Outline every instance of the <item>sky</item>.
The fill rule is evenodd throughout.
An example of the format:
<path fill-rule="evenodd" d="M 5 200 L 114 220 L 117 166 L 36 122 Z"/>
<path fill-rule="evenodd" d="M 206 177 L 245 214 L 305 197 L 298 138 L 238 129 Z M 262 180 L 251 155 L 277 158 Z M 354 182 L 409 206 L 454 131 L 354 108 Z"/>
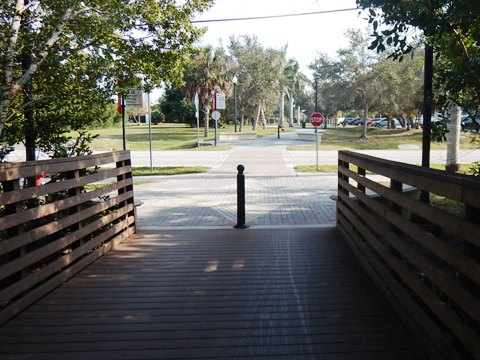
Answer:
<path fill-rule="evenodd" d="M 359 14 L 359 10 L 351 10 L 351 11 L 269 19 L 198 23 L 197 27 L 205 27 L 207 31 L 201 40 L 201 44 L 226 47 L 229 41 L 230 36 L 255 35 L 264 47 L 279 49 L 287 44 L 287 57 L 296 59 L 299 63 L 304 74 L 311 78 L 311 72 L 307 67 L 319 53 L 325 53 L 330 56 L 335 56 L 338 49 L 348 45 L 343 33 L 349 28 L 366 28 L 368 24 L 365 15 Z M 215 5 L 205 12 L 194 18 L 194 20 L 212 20 L 306 13 L 357 8 L 355 0 L 216 0 Z M 162 91 L 156 88 L 152 95 L 153 103 L 157 101 Z"/>
<path fill-rule="evenodd" d="M 347 45 L 347 41 L 343 35 L 347 28 L 366 28 L 368 24 L 364 15 L 359 15 L 359 10 L 352 11 L 281 18 L 271 19 L 218 22 L 201 23 L 197 25 L 208 29 L 202 40 L 202 44 L 208 44 L 216 46 L 222 45 L 226 47 L 230 36 L 249 35 L 256 35 L 259 41 L 264 46 L 278 49 L 287 44 L 287 57 L 296 59 L 300 64 L 303 72 L 309 75 L 308 66 L 319 52 L 326 53 L 331 56 L 335 56 L 337 50 Z M 197 20 L 226 19 L 316 12 L 343 9 L 356 8 L 355 0 L 217 0 L 213 7 L 194 19 Z"/>

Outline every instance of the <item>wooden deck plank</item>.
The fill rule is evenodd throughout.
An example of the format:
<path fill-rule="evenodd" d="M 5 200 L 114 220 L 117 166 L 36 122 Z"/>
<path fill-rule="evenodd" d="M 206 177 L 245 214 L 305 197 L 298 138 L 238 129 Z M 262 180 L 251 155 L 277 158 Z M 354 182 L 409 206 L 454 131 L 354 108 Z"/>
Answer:
<path fill-rule="evenodd" d="M 425 358 L 409 334 L 364 273 L 335 229 L 271 229 L 180 231 L 140 234 L 127 241 L 0 329 L 0 359 L 34 358 L 45 359 L 223 359 L 246 358 L 303 359 L 421 359 Z"/>

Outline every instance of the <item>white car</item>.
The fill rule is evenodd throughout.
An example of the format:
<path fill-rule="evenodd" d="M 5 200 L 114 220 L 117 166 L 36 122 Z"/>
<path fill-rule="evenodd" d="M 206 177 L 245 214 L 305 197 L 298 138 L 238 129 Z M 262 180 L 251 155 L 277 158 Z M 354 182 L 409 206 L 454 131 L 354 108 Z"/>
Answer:
<path fill-rule="evenodd" d="M 387 128 L 389 120 L 385 118 L 386 119 L 382 119 L 373 123 L 372 122 L 372 126 L 380 128 Z M 395 128 L 400 127 L 402 126 L 399 120 L 395 118 L 394 120 L 395 126 Z"/>

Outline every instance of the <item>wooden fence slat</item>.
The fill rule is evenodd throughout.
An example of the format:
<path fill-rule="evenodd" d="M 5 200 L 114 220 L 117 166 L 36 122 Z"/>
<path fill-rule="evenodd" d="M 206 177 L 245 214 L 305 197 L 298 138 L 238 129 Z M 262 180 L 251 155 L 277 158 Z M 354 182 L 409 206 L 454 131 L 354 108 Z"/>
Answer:
<path fill-rule="evenodd" d="M 464 220 L 464 219 L 441 210 L 423 202 L 401 194 L 392 192 L 390 189 L 367 178 L 361 178 L 355 173 L 349 170 L 339 169 L 340 172 L 357 181 L 361 181 L 366 187 L 384 198 L 394 202 L 406 209 L 414 209 L 413 212 L 431 223 L 442 227 L 446 224 L 449 224 L 448 231 L 454 234 L 462 235 L 464 239 L 480 247 L 480 226 L 477 224 Z"/>
<path fill-rule="evenodd" d="M 30 199 L 34 199 L 41 196 L 64 191 L 74 188 L 83 186 L 110 178 L 114 178 L 132 170 L 128 168 L 113 168 L 84 176 L 78 179 L 73 179 L 65 180 L 61 182 L 49 183 L 40 186 L 21 189 L 23 191 L 13 192 L 7 192 L 0 195 L 0 202 L 3 204 L 10 204 Z"/>
<path fill-rule="evenodd" d="M 403 183 L 408 184 L 416 188 L 440 195 L 457 201 L 464 202 L 475 207 L 480 208 L 480 197 L 477 196 L 480 191 L 480 181 L 473 176 L 459 174 L 451 175 L 444 171 L 433 169 L 428 169 L 418 166 L 388 160 L 380 159 L 375 157 L 347 151 L 339 151 L 339 160 L 355 164 L 360 167 L 369 170 L 374 173 L 379 174 Z"/>
<path fill-rule="evenodd" d="M 41 218 L 45 216 L 57 213 L 60 211 L 73 207 L 108 194 L 114 191 L 132 184 L 132 179 L 127 179 L 120 182 L 107 185 L 101 188 L 99 188 L 74 196 L 66 198 L 42 205 L 38 207 L 25 210 L 20 214 L 14 214 L 5 216 L 0 219 L 0 231 L 24 223 Z"/>
<path fill-rule="evenodd" d="M 430 232 L 425 230 L 409 221 L 399 216 L 385 208 L 381 215 L 384 220 L 388 221 L 414 239 L 421 245 L 427 249 L 433 254 L 466 275 L 474 281 L 480 286 L 480 264 L 472 259 L 465 257 L 463 253 L 455 248 L 450 246 Z M 360 197 L 363 195 L 349 184 L 339 180 L 345 188 Z M 375 205 L 375 201 L 365 196 L 361 199 L 366 204 L 370 204 L 371 209 Z"/>
<path fill-rule="evenodd" d="M 370 250 L 363 244 L 361 239 L 356 230 L 350 223 L 346 216 L 340 211 L 337 217 L 340 232 L 354 253 L 360 263 L 375 284 L 382 292 L 392 306 L 397 312 L 402 320 L 414 335 L 419 340 L 427 354 L 433 359 L 440 359 L 449 360 L 459 358 L 458 354 L 454 354 L 453 350 L 449 345 L 449 338 L 439 329 L 437 324 L 433 321 L 415 301 L 409 297 L 403 297 L 404 289 L 392 276 L 379 260 L 372 255 Z M 423 330 L 428 328 L 428 332 Z"/>
<path fill-rule="evenodd" d="M 15 301 L 7 308 L 0 312 L 0 324 L 4 323 L 24 309 L 36 302 L 40 298 L 47 294 L 51 291 L 65 282 L 91 263 L 106 253 L 115 246 L 122 242 L 126 238 L 134 234 L 134 230 L 128 229 L 127 231 L 121 233 L 107 243 L 91 252 L 87 252 L 83 251 L 81 254 L 83 257 L 68 268 L 58 273 L 47 281 L 42 283 L 29 293 Z"/>
<path fill-rule="evenodd" d="M 379 242 L 375 238 L 371 232 L 342 204 L 340 204 L 341 210 L 355 227 L 367 241 L 369 246 L 376 252 L 377 256 L 387 263 L 389 267 L 395 271 L 402 279 L 407 286 L 413 290 L 436 316 L 444 322 L 455 335 L 459 341 L 463 343 L 468 349 L 474 353 L 480 354 L 480 337 L 469 327 L 465 323 L 462 318 L 448 309 L 443 301 L 438 297 L 424 284 L 419 280 L 416 274 L 407 269 L 405 265 L 399 259 L 395 257 Z M 399 299 L 403 302 L 410 296 L 405 292 Z M 372 257 L 367 259 L 372 262 Z"/>
<path fill-rule="evenodd" d="M 93 238 L 88 242 L 75 249 L 70 253 L 66 254 L 19 281 L 0 291 L 0 304 L 4 303 L 24 292 L 36 284 L 45 280 L 62 269 L 70 265 L 85 254 L 99 246 L 105 241 L 122 230 L 128 227 L 130 220 L 124 218 L 110 228 Z M 79 236 L 92 232 L 96 229 L 123 217 L 131 210 L 131 206 L 119 210 L 118 212 L 110 214 L 106 217 L 98 220 L 79 230 Z"/>
<path fill-rule="evenodd" d="M 0 294 L 0 323 L 4 322 L 54 288 L 123 239 L 136 232 L 135 210 L 129 150 L 74 158 L 18 163 L 0 163 L 0 182 L 4 185 L 0 189 L 0 200 L 5 209 L 14 209 L 15 211 L 4 211 L 0 218 L 0 255 L 2 262 L 0 268 L 0 278 L 4 282 Z M 8 185 L 17 184 L 24 178 L 54 172 L 64 181 L 52 182 L 39 186 L 23 188 Z M 83 186 L 110 178 L 113 182 L 91 191 L 81 192 Z M 94 173 L 85 172 L 86 169 L 109 164 L 112 168 Z M 43 204 L 35 199 L 41 196 L 51 196 L 50 202 Z M 94 201 L 108 195 L 107 200 Z M 53 200 L 57 193 L 61 193 L 57 200 Z"/>
<path fill-rule="evenodd" d="M 480 300 L 462 288 L 452 273 L 448 274 L 433 261 L 411 246 L 406 242 L 400 238 L 388 228 L 388 226 L 367 216 L 364 220 L 364 225 L 375 232 L 401 255 L 416 267 L 416 272 L 422 272 L 446 294 L 459 305 L 476 321 L 480 323 Z M 370 208 L 380 215 L 386 212 L 386 207 L 378 202 L 372 201 Z M 356 202 L 349 200 L 349 204 L 354 212 L 362 210 Z M 345 195 L 341 194 L 342 200 L 346 199 Z"/>
<path fill-rule="evenodd" d="M 0 266 L 0 278 L 5 278 L 10 275 L 35 263 L 67 247 L 76 241 L 80 240 L 81 237 L 77 238 L 77 235 L 82 235 L 84 231 L 85 227 L 83 227 L 76 231 L 51 242 L 38 249 L 31 251 L 20 257 L 11 261 L 4 265 Z M 89 211 L 90 215 L 96 213 L 96 211 Z M 91 216 L 85 216 L 86 219 Z M 83 235 L 85 236 L 89 234 L 88 233 Z M 76 223 L 79 221 L 73 221 Z"/>
<path fill-rule="evenodd" d="M 477 253 L 480 242 L 480 228 L 475 214 L 480 213 L 480 179 L 470 176 L 453 174 L 385 160 L 346 151 L 339 151 L 337 222 L 341 232 L 360 261 L 369 274 L 419 339 L 433 358 L 443 357 L 447 359 L 480 358 L 480 301 L 477 290 L 480 285 L 480 258 Z M 466 209 L 464 217 L 451 214 L 438 207 L 431 206 L 423 197 L 417 198 L 405 191 L 404 185 L 412 186 L 414 191 L 430 192 L 458 202 Z M 381 175 L 390 182 L 386 186 L 375 181 L 365 171 Z M 415 216 L 416 221 L 411 221 L 409 216 Z"/>
<path fill-rule="evenodd" d="M 126 160 L 130 158 L 130 151 L 117 151 L 114 152 L 92 155 L 78 157 L 44 160 L 14 163 L 0 163 L 0 182 L 27 177 L 33 177 L 43 173 L 50 173 L 65 172 L 77 170 L 82 170 L 88 168 L 110 164 Z"/>
<path fill-rule="evenodd" d="M 133 192 L 128 192 L 106 201 L 92 206 L 71 216 L 63 218 L 59 220 L 31 230 L 20 235 L 4 240 L 0 242 L 0 255 L 31 243 L 51 234 L 64 229 L 75 223 L 83 221 L 96 214 L 117 205 L 121 202 L 133 197 Z"/>

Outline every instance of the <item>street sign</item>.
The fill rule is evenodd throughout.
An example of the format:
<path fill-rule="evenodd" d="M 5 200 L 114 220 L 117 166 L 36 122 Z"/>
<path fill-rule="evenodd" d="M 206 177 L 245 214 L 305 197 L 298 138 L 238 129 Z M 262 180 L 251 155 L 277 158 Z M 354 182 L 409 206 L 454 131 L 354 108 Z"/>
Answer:
<path fill-rule="evenodd" d="M 197 92 L 196 91 L 194 98 L 194 104 L 197 109 L 198 109 L 199 103 L 199 97 Z"/>
<path fill-rule="evenodd" d="M 225 101 L 225 94 L 221 92 L 217 92 L 216 95 L 216 99 L 215 108 L 221 110 L 226 108 Z"/>
<path fill-rule="evenodd" d="M 199 116 L 199 99 L 197 91 L 195 94 L 194 101 L 196 112 L 196 117 L 198 120 Z"/>
<path fill-rule="evenodd" d="M 315 112 L 310 115 L 310 122 L 314 127 L 318 127 L 318 126 L 322 125 L 324 118 L 322 114 L 317 112 Z"/>
<path fill-rule="evenodd" d="M 134 109 L 143 109 L 144 105 L 143 100 L 143 93 L 141 89 L 129 89 L 125 97 L 125 104 L 127 108 Z"/>
<path fill-rule="evenodd" d="M 215 121 L 219 120 L 221 115 L 220 113 L 221 112 L 216 111 L 212 112 L 212 116 L 211 114 L 212 117 Z"/>

